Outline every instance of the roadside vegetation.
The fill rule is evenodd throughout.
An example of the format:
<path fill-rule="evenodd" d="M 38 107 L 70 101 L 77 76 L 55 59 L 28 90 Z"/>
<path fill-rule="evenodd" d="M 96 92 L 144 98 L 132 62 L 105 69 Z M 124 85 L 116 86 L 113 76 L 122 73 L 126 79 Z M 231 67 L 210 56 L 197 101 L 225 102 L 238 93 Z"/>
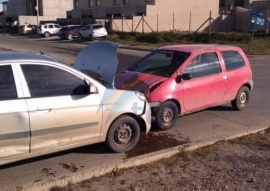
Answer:
<path fill-rule="evenodd" d="M 204 147 L 192 152 L 184 151 L 168 159 L 164 159 L 160 161 L 137 167 L 116 171 L 101 177 L 98 177 L 75 184 L 70 183 L 65 187 L 56 186 L 51 188 L 50 191 L 71 191 L 75 190 L 86 191 L 90 191 L 101 190 L 106 191 L 117 190 L 121 191 L 146 190 L 222 190 L 270 190 L 269 172 L 270 168 L 268 164 L 270 155 L 269 151 L 270 145 L 270 128 L 265 131 L 255 134 L 242 137 L 228 141 L 222 141 L 210 146 Z"/>
<path fill-rule="evenodd" d="M 143 34 L 138 32 L 114 32 L 108 35 L 107 40 L 119 43 L 122 45 L 129 46 L 150 48 L 154 48 L 164 46 L 166 45 L 179 44 L 225 44 L 237 46 L 242 48 L 247 54 L 256 55 L 270 55 L 270 34 L 266 34 L 266 32 L 262 30 L 263 31 L 256 31 L 249 52 L 248 51 L 249 43 L 251 39 L 251 33 L 244 33 L 230 32 L 226 33 L 222 32 L 214 32 L 210 34 L 202 32 L 198 33 L 194 33 L 190 34 L 185 32 L 167 32 L 151 33 L 147 33 Z M 18 28 L 0 28 L 0 34 L 18 34 Z"/>
<path fill-rule="evenodd" d="M 140 34 L 142 33 L 116 32 L 108 36 L 107 40 L 117 42 L 123 45 L 136 46 L 145 46 L 145 47 L 154 45 L 160 47 L 165 45 L 176 44 L 226 44 L 238 46 L 242 48 L 247 54 L 248 51 L 248 47 L 251 37 L 251 33 L 220 33 L 222 32 L 217 33 L 213 33 L 209 36 L 208 33 L 196 33 L 191 34 L 174 32 L 176 33 L 169 32 L 151 33 Z M 270 34 L 266 34 L 265 31 L 259 31 L 255 33 L 251 46 L 249 54 L 260 55 L 270 55 Z"/>

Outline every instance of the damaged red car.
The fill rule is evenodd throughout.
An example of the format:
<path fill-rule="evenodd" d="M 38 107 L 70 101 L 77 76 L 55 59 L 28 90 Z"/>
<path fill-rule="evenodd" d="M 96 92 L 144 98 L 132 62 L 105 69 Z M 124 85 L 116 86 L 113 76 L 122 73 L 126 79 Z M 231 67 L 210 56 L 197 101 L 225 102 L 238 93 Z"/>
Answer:
<path fill-rule="evenodd" d="M 146 95 L 147 99 L 151 106 L 152 114 L 154 118 L 155 126 L 162 130 L 170 129 L 175 123 L 178 117 L 185 114 L 230 102 L 233 108 L 240 110 L 244 109 L 250 100 L 250 96 L 253 86 L 252 73 L 249 61 L 242 49 L 234 46 L 224 45 L 175 45 L 160 48 L 152 52 L 119 74 L 115 78 L 115 87 L 120 89 L 141 91 Z"/>

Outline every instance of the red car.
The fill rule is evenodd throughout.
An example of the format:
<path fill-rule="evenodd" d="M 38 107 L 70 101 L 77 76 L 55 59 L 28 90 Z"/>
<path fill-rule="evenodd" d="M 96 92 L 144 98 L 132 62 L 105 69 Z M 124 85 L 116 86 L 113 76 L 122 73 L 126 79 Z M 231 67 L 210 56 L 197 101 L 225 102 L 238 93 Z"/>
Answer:
<path fill-rule="evenodd" d="M 150 105 L 155 118 L 155 124 L 159 129 L 164 130 L 171 128 L 177 120 L 178 116 L 222 104 L 230 101 L 232 105 L 236 110 L 241 110 L 245 108 L 249 101 L 251 92 L 253 87 L 252 73 L 249 62 L 244 52 L 240 48 L 226 45 L 175 45 L 163 47 L 152 52 L 119 74 L 115 78 L 115 87 L 120 89 L 141 91 L 145 94 Z"/>

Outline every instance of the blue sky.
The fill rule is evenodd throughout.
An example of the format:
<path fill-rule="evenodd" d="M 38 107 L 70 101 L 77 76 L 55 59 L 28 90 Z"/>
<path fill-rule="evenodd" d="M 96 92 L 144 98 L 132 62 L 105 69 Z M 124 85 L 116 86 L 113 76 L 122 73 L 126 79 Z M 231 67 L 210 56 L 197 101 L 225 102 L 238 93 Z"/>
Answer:
<path fill-rule="evenodd" d="M 5 0 L 0 0 L 0 4 L 1 3 L 4 1 L 7 1 Z"/>

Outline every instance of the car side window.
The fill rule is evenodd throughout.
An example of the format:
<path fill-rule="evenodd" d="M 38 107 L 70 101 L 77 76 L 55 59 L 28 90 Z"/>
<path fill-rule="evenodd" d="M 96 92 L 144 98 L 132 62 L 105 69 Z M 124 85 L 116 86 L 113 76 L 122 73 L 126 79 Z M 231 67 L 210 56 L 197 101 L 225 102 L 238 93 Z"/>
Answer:
<path fill-rule="evenodd" d="M 62 28 L 58 25 L 54 25 L 55 28 Z"/>
<path fill-rule="evenodd" d="M 44 97 L 53 96 L 74 95 L 79 95 L 88 94 L 88 87 L 82 79 L 64 70 L 55 67 L 44 65 L 22 65 L 22 69 L 26 79 L 30 93 L 31 93 L 31 97 Z"/>
<path fill-rule="evenodd" d="M 101 25 L 95 25 L 94 24 L 93 29 L 97 29 L 102 28 L 104 27 Z"/>
<path fill-rule="evenodd" d="M 44 28 L 47 28 L 47 26 L 44 26 Z"/>
<path fill-rule="evenodd" d="M 0 101 L 3 100 L 15 99 L 17 98 L 17 94 L 16 87 L 13 74 L 12 69 L 10 65 L 6 65 L 4 66 L 0 66 Z"/>
<path fill-rule="evenodd" d="M 192 60 L 185 68 L 183 73 L 188 73 L 192 75 L 192 78 L 197 78 L 219 73 L 221 72 L 220 63 L 217 56 L 215 52 L 208 52 L 210 53 L 205 53 L 198 55 L 194 58 Z"/>
<path fill-rule="evenodd" d="M 54 25 L 50 25 L 47 27 L 51 28 L 54 28 Z"/>
<path fill-rule="evenodd" d="M 227 71 L 231 71 L 242 67 L 245 65 L 245 62 L 243 58 L 240 54 L 239 52 L 235 51 L 221 51 L 221 53 L 223 57 L 225 64 L 226 69 Z"/>
<path fill-rule="evenodd" d="M 90 30 L 90 26 L 86 26 L 85 29 L 86 30 Z"/>

